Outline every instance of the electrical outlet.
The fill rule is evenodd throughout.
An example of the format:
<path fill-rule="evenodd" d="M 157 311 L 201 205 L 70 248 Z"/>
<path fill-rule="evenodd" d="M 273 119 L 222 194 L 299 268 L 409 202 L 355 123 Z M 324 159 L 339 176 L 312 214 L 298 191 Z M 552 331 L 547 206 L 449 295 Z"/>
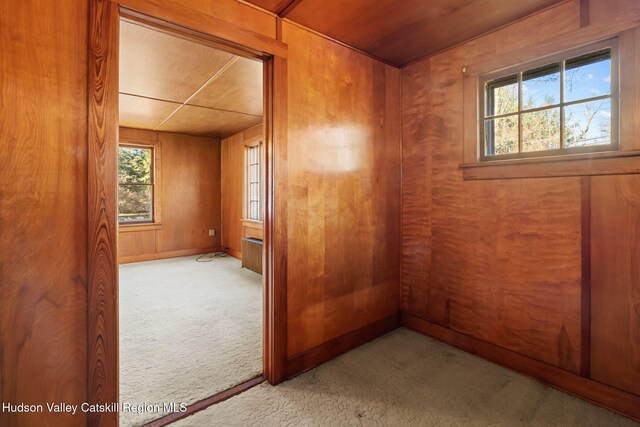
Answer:
<path fill-rule="evenodd" d="M 210 229 L 209 232 L 209 236 L 211 236 L 211 237 L 216 235 L 216 230 L 214 229 Z"/>

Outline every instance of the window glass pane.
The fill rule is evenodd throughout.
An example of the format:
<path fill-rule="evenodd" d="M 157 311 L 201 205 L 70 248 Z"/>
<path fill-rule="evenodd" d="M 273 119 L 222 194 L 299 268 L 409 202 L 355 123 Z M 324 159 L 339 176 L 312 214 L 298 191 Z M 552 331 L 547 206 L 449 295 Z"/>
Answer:
<path fill-rule="evenodd" d="M 128 183 L 143 184 L 152 184 L 151 166 L 152 160 L 152 150 L 147 148 L 119 147 L 119 182 L 122 184 Z"/>
<path fill-rule="evenodd" d="M 518 153 L 518 115 L 495 119 L 490 119 L 485 121 L 485 149 L 486 155 L 500 155 Z"/>
<path fill-rule="evenodd" d="M 565 102 L 569 102 L 611 94 L 611 64 L 610 51 L 606 50 L 582 56 L 566 61 L 565 66 Z"/>
<path fill-rule="evenodd" d="M 513 113 L 518 111 L 518 82 L 517 75 L 514 75 L 495 80 L 487 84 L 487 90 L 485 116 L 492 116 Z"/>
<path fill-rule="evenodd" d="M 522 114 L 522 148 L 523 152 L 530 152 L 556 149 L 560 148 L 560 108 L 554 108 L 547 110 L 543 110 Z"/>
<path fill-rule="evenodd" d="M 577 104 L 565 107 L 565 144 L 566 148 L 596 145 L 611 144 L 611 99 L 600 100 Z"/>
<path fill-rule="evenodd" d="M 522 83 L 522 106 L 523 110 L 547 106 L 560 103 L 560 63 L 550 65 L 523 72 Z"/>
<path fill-rule="evenodd" d="M 130 222 L 153 221 L 152 208 L 152 186 L 148 185 L 120 185 L 118 194 L 119 216 L 119 222 L 123 223 Z"/>

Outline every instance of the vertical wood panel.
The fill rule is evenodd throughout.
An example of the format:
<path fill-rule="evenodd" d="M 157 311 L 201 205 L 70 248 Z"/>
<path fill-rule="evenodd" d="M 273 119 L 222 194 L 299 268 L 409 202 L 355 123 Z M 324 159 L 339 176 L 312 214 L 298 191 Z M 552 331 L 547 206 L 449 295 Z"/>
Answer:
<path fill-rule="evenodd" d="M 640 260 L 640 175 L 610 176 L 592 177 L 591 246 L 592 305 L 591 374 L 593 379 L 629 392 L 640 395 Z"/>
<path fill-rule="evenodd" d="M 243 206 L 244 152 L 244 133 L 241 132 L 222 140 L 222 152 L 221 156 L 222 174 L 222 246 L 230 249 L 230 253 L 236 257 L 241 257 L 241 249 Z"/>
<path fill-rule="evenodd" d="M 283 39 L 289 46 L 288 94 L 290 106 L 288 124 L 288 257 L 288 356 L 294 355 L 397 312 L 399 306 L 400 232 L 400 130 L 395 127 L 400 119 L 400 101 L 399 71 L 285 22 L 283 26 Z"/>
<path fill-rule="evenodd" d="M 42 404 L 63 401 L 77 405 L 87 400 L 87 346 L 86 181 L 86 135 L 87 3 L 82 1 L 50 2 L 26 1 L 0 1 L 0 191 L 0 402 Z M 42 425 L 51 426 L 84 425 L 87 415 L 35 413 L 19 414 L 0 411 L 0 426 Z"/>
<path fill-rule="evenodd" d="M 427 319 L 427 302 L 431 268 L 431 166 L 432 150 L 428 143 L 428 132 L 432 124 L 431 105 L 429 85 L 431 79 L 430 64 L 428 60 L 417 66 L 405 68 L 402 72 L 403 81 L 402 94 L 404 108 L 402 122 L 404 128 L 402 162 L 403 173 L 402 180 L 402 225 L 403 239 L 402 268 L 402 310 Z"/>
<path fill-rule="evenodd" d="M 117 262 L 117 184 L 118 92 L 118 18 L 117 5 L 109 0 L 90 0 L 89 5 L 89 39 L 88 114 L 88 205 L 87 255 L 88 269 L 88 403 L 93 404 L 113 403 L 118 401 L 118 333 L 117 288 L 118 275 Z M 117 412 L 96 412 L 88 414 L 88 425 L 117 425 Z"/>
<path fill-rule="evenodd" d="M 403 69 L 403 186 L 403 235 L 405 251 L 403 259 L 403 309 L 427 320 L 573 372 L 580 372 L 582 351 L 581 296 L 581 187 L 579 178 L 496 181 L 464 181 L 459 166 L 464 160 L 475 158 L 475 145 L 466 148 L 463 141 L 477 132 L 475 112 L 463 108 L 466 96 L 473 100 L 477 97 L 473 77 L 463 78 L 462 69 L 478 60 L 533 45 L 551 34 L 539 29 L 554 26 L 566 31 L 579 26 L 579 9 L 574 2 L 536 16 Z M 406 192 L 411 185 L 419 189 L 430 186 L 411 195 Z M 420 220 L 428 211 L 430 220 L 418 226 Z"/>
<path fill-rule="evenodd" d="M 160 132 L 157 140 L 162 143 L 162 229 L 157 231 L 157 251 L 162 253 L 188 249 L 216 247 L 220 245 L 220 235 L 209 236 L 208 229 L 215 229 L 220 232 L 221 225 L 220 210 L 221 196 L 220 143 L 218 139 Z"/>

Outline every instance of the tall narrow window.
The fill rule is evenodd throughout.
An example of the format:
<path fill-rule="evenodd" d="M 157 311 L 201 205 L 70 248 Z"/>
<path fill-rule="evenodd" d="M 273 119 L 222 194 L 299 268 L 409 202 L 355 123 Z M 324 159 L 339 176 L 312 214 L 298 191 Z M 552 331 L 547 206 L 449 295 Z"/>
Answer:
<path fill-rule="evenodd" d="M 483 115 L 480 125 L 481 143 L 481 156 L 483 160 L 567 154 L 582 152 L 611 150 L 616 147 L 616 137 L 612 129 L 616 119 L 616 109 L 617 96 L 613 44 L 598 46 L 568 55 L 554 62 L 504 73 L 499 77 L 485 79 L 483 87 Z"/>
<path fill-rule="evenodd" d="M 261 207 L 262 192 L 261 183 L 261 144 L 260 143 L 246 147 L 245 158 L 245 219 L 258 221 L 262 220 Z"/>
<path fill-rule="evenodd" d="M 118 215 L 119 223 L 124 224 L 153 222 L 154 218 L 153 212 L 154 208 L 154 181 L 153 148 L 140 146 L 119 146 L 119 162 L 118 177 L 119 181 L 118 204 L 119 211 Z"/>

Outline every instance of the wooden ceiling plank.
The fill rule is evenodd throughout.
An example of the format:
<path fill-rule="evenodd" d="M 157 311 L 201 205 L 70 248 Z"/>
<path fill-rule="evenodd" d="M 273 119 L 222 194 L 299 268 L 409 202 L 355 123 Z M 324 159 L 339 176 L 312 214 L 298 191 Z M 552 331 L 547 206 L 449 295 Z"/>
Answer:
<path fill-rule="evenodd" d="M 277 13 L 279 17 L 283 18 L 290 14 L 297 6 L 299 6 L 302 1 L 303 0 L 291 0 L 290 2 L 279 11 Z"/>

